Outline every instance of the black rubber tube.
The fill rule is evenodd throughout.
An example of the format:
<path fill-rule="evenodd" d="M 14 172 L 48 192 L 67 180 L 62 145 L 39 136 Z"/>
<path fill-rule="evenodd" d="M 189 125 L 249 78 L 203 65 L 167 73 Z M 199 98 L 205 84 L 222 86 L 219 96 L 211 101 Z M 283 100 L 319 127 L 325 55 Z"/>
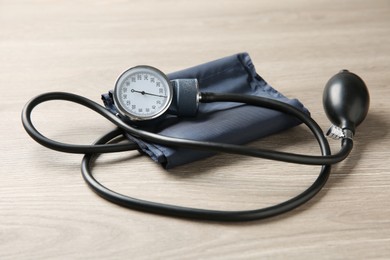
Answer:
<path fill-rule="evenodd" d="M 92 190 L 102 197 L 112 202 L 131 209 L 177 217 L 221 221 L 244 221 L 261 219 L 278 215 L 293 209 L 306 202 L 318 193 L 325 184 L 330 174 L 330 165 L 339 162 L 347 157 L 353 146 L 352 140 L 343 138 L 341 150 L 337 154 L 331 155 L 329 145 L 319 126 L 311 117 L 294 107 L 282 102 L 266 98 L 245 95 L 229 94 L 201 93 L 200 102 L 236 102 L 273 109 L 289 114 L 297 118 L 309 127 L 319 144 L 322 156 L 312 156 L 280 152 L 253 148 L 244 146 L 210 142 L 204 142 L 163 136 L 138 129 L 126 124 L 117 117 L 98 104 L 86 98 L 69 93 L 54 92 L 40 95 L 27 103 L 22 113 L 22 121 L 24 127 L 31 137 L 39 143 L 49 148 L 63 152 L 78 153 L 85 153 L 82 163 L 82 171 L 83 177 Z M 123 131 L 147 141 L 169 146 L 176 146 L 209 151 L 239 154 L 249 156 L 301 164 L 322 165 L 320 173 L 314 183 L 299 195 L 279 204 L 269 207 L 260 209 L 240 211 L 225 211 L 191 208 L 153 202 L 134 198 L 117 193 L 105 187 L 94 178 L 91 172 L 92 160 L 93 156 L 102 153 L 133 150 L 138 147 L 134 144 L 106 144 L 112 139 L 123 134 Z M 105 135 L 92 145 L 71 145 L 54 141 L 40 134 L 31 121 L 31 112 L 39 104 L 51 100 L 65 100 L 77 103 L 89 108 L 100 114 L 120 128 Z"/>

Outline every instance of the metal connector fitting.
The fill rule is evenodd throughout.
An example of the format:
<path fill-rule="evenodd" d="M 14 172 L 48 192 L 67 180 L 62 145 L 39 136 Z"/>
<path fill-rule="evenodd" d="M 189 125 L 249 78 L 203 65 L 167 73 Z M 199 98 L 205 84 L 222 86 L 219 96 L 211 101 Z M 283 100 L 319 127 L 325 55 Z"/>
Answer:
<path fill-rule="evenodd" d="M 332 125 L 327 132 L 326 135 L 331 138 L 336 140 L 343 139 L 353 139 L 353 133 L 351 130 L 347 129 L 341 129 L 341 128 L 334 125 Z"/>

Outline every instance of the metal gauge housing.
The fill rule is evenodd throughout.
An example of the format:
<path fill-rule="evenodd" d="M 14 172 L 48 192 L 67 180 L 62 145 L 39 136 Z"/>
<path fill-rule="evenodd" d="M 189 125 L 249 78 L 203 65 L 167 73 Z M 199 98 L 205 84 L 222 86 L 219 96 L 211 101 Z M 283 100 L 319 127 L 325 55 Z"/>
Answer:
<path fill-rule="evenodd" d="M 120 114 L 136 121 L 150 120 L 158 117 L 164 113 L 169 107 L 172 102 L 173 90 L 171 83 L 164 73 L 154 67 L 141 65 L 131 68 L 122 73 L 116 82 L 114 93 L 114 101 Z"/>

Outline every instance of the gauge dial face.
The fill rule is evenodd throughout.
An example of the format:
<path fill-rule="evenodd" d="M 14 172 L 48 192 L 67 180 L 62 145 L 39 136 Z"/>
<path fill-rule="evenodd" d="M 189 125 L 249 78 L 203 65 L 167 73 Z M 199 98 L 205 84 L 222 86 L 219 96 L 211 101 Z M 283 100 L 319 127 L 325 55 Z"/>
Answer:
<path fill-rule="evenodd" d="M 156 118 L 165 112 L 172 102 L 172 87 L 170 82 L 163 72 L 157 69 L 149 66 L 137 66 L 126 71 L 120 75 L 116 83 L 114 93 L 114 101 L 119 111 L 122 115 L 126 116 L 132 120 L 148 120 Z"/>

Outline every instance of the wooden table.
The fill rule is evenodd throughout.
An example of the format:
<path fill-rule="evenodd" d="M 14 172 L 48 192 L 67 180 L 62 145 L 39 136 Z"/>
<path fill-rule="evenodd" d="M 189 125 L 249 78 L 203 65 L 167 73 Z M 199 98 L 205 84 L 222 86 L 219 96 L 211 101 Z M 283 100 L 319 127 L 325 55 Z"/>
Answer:
<path fill-rule="evenodd" d="M 254 259 L 345 259 L 390 258 L 390 176 L 389 172 L 390 78 L 390 1 L 311 1 L 307 0 L 289 1 L 119 1 L 20 1 L 0 0 L 0 83 L 2 98 L 1 114 L 0 259 L 235 259 L 239 258 Z M 324 130 L 330 125 L 322 109 L 322 91 L 327 80 L 341 69 L 348 69 L 360 75 L 370 88 L 371 102 L 369 116 L 357 130 L 355 148 L 348 159 L 334 167 L 326 187 L 310 202 L 287 214 L 267 220 L 243 223 L 221 223 L 183 220 L 128 210 L 101 199 L 87 187 L 80 175 L 81 156 L 56 152 L 40 146 L 25 133 L 19 118 L 23 105 L 31 98 L 43 92 L 62 91 L 77 93 L 99 102 L 101 94 L 112 88 L 117 77 L 124 69 L 140 64 L 150 64 L 168 73 L 243 51 L 249 52 L 259 73 L 274 87 L 290 98 L 299 98 Z M 144 199 L 187 206 L 234 210 L 259 208 L 283 201 L 299 193 L 313 181 L 320 167 L 296 165 L 224 154 L 167 171 L 134 151 L 119 154 L 105 155 L 98 159 L 94 174 L 103 184 L 119 192 Z M 34 110 L 33 119 L 39 129 L 48 137 L 65 142 L 89 144 L 114 126 L 92 112 L 73 104 L 49 102 Z M 255 146 L 295 152 L 318 154 L 318 147 L 307 129 L 300 126 L 289 131 L 255 142 Z M 332 151 L 339 150 L 339 142 L 331 141 Z"/>

